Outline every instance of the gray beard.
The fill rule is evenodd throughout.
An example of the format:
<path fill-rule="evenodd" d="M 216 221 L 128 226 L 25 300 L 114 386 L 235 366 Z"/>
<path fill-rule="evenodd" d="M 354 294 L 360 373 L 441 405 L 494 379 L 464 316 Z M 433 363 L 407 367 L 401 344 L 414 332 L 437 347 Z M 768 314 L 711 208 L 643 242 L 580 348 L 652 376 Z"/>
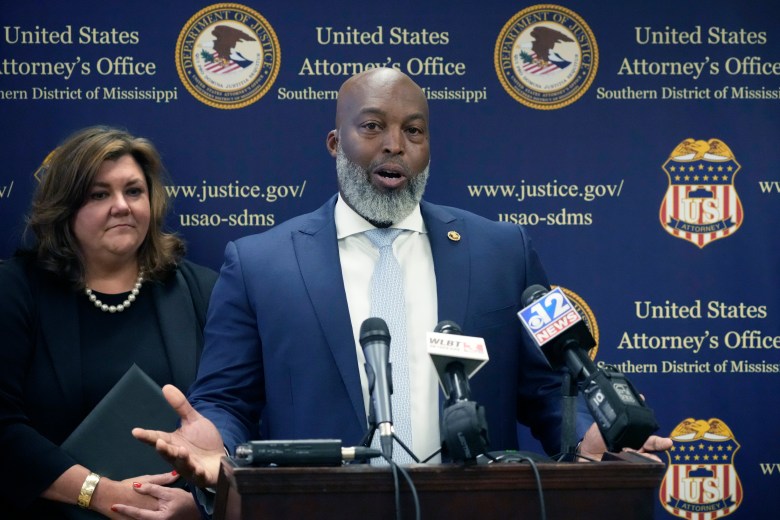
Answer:
<path fill-rule="evenodd" d="M 399 222 L 412 213 L 422 198 L 427 182 L 430 164 L 426 165 L 425 169 L 409 181 L 403 189 L 390 192 L 380 192 L 371 183 L 369 179 L 371 167 L 367 170 L 349 159 L 344 153 L 339 142 L 337 150 L 336 165 L 338 181 L 340 192 L 345 201 L 351 207 L 361 216 L 374 224 L 381 224 L 390 225 Z"/>

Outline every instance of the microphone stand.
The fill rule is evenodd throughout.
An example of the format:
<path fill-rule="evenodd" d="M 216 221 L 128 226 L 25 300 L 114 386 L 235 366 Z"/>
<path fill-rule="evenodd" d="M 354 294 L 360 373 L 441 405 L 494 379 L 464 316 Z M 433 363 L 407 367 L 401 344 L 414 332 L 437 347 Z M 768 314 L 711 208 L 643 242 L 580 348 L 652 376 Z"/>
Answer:
<path fill-rule="evenodd" d="M 362 440 L 360 444 L 365 447 L 370 447 L 373 439 L 374 434 L 377 428 L 374 406 L 372 400 L 369 400 L 368 428 L 368 429 Z"/>
<path fill-rule="evenodd" d="M 562 418 L 561 441 L 561 455 L 558 460 L 561 462 L 575 462 L 577 457 L 576 452 L 576 401 L 579 394 L 577 384 L 568 368 L 564 368 L 563 378 L 561 387 L 562 395 Z"/>
<path fill-rule="evenodd" d="M 378 424 L 376 423 L 375 412 L 373 401 L 369 402 L 368 429 L 360 444 L 365 447 L 370 448 L 375 433 L 378 428 Z M 414 462 L 418 463 L 421 461 L 402 440 L 392 431 L 392 437 L 394 441 L 398 443 L 405 452 L 411 457 Z"/>

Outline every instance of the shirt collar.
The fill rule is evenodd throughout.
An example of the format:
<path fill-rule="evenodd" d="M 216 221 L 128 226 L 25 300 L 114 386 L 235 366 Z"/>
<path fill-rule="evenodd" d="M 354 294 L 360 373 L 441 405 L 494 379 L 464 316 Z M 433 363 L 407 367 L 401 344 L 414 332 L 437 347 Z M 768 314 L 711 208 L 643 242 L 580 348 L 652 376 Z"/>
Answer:
<path fill-rule="evenodd" d="M 339 240 L 349 236 L 362 233 L 375 227 L 351 208 L 342 198 L 340 194 L 338 195 L 334 216 L 337 234 Z M 419 204 L 418 204 L 410 214 L 401 221 L 392 225 L 391 227 L 407 230 L 424 234 L 426 231 Z"/>

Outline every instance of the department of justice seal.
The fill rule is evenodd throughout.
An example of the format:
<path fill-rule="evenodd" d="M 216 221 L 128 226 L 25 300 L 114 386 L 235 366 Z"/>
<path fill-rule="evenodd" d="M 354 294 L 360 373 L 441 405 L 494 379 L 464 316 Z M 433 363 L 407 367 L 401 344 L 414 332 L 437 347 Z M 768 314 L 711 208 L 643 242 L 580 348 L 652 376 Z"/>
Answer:
<path fill-rule="evenodd" d="M 516 100 L 529 107 L 542 110 L 550 110 L 565 107 L 580 98 L 592 84 L 598 68 L 598 48 L 592 31 L 582 18 L 570 10 L 556 5 L 540 4 L 524 9 L 513 16 L 503 27 L 496 42 L 494 57 L 495 68 L 502 86 Z"/>
<path fill-rule="evenodd" d="M 188 91 L 198 100 L 212 107 L 224 109 L 236 109 L 246 107 L 264 96 L 275 82 L 280 66 L 280 50 L 277 37 L 271 25 L 256 11 L 240 4 L 220 3 L 206 7 L 190 18 L 180 32 L 176 46 L 176 64 L 179 77 Z"/>

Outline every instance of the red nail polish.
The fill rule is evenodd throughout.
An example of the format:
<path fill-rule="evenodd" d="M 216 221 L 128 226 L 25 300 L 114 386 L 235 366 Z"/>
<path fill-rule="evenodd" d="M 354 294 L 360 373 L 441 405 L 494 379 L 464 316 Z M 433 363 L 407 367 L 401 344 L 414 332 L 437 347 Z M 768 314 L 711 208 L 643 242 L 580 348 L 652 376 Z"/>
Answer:
<path fill-rule="evenodd" d="M 133 485 L 134 488 L 140 488 L 142 484 L 138 482 L 134 482 Z"/>
<path fill-rule="evenodd" d="M 178 474 L 176 470 L 174 470 L 170 473 L 174 476 L 177 476 Z"/>
<path fill-rule="evenodd" d="M 118 508 L 117 510 L 116 506 L 111 506 L 110 510 L 111 509 L 114 512 L 118 512 Z"/>

